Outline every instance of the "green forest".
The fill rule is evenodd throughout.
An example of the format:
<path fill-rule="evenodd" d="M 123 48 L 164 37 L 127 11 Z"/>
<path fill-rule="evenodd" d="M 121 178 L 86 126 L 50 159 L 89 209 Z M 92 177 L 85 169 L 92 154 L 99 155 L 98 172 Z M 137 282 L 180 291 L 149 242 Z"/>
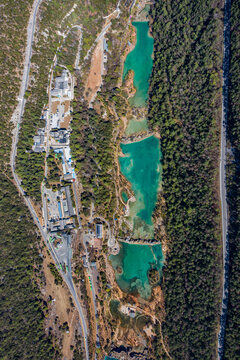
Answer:
<path fill-rule="evenodd" d="M 61 65 L 67 65 L 70 70 L 73 70 L 72 62 L 77 49 L 73 49 L 77 42 L 75 30 L 69 31 L 65 39 L 58 33 L 66 33 L 72 26 L 81 24 L 83 33 L 83 43 L 80 61 L 92 45 L 96 37 L 104 22 L 102 16 L 112 9 L 117 0 L 104 0 L 105 6 L 101 6 L 102 2 L 99 0 L 92 1 L 91 4 L 85 4 L 84 0 L 78 2 L 75 10 L 66 19 L 65 16 L 72 8 L 76 0 L 69 0 L 67 1 L 60 1 L 42 2 L 40 9 L 40 18 L 38 32 L 34 40 L 31 64 L 29 85 L 25 95 L 26 101 L 24 114 L 19 136 L 16 168 L 19 176 L 22 180 L 22 184 L 27 194 L 39 202 L 41 200 L 40 185 L 44 176 L 44 157 L 45 153 L 36 153 L 32 151 L 33 137 L 36 133 L 39 127 L 44 127 L 45 123 L 41 118 L 41 114 L 48 101 L 47 91 L 48 83 L 48 77 L 54 57 L 57 51 L 58 56 L 58 60 Z M 95 13 L 94 18 L 91 14 Z"/>
<path fill-rule="evenodd" d="M 12 140 L 11 132 L 13 125 L 10 121 L 11 116 L 17 103 L 17 96 L 19 92 L 22 69 L 23 58 L 26 41 L 26 28 L 33 0 L 24 0 L 17 2 L 13 0 L 1 2 L 0 41 L 1 45 L 0 54 L 0 67 L 1 71 L 0 84 L 1 100 L 0 104 L 1 120 L 1 127 L 0 134 L 1 138 L 0 177 L 0 244 L 1 248 L 0 269 L 0 339 L 0 358 L 4 360 L 27 359 L 57 359 L 62 356 L 53 348 L 52 338 L 45 335 L 44 322 L 47 311 L 47 305 L 43 300 L 39 288 L 42 275 L 42 259 L 39 255 L 39 248 L 40 240 L 36 233 L 36 229 L 25 205 L 19 195 L 13 182 L 9 163 Z"/>
<path fill-rule="evenodd" d="M 0 132 L 1 139 L 0 194 L 0 212 L 1 216 L 0 231 L 1 256 L 0 317 L 1 329 L 0 358 L 4 360 L 19 359 L 61 359 L 57 344 L 53 345 L 52 335 L 47 336 L 45 332 L 45 319 L 48 315 L 48 305 L 43 299 L 40 288 L 45 281 L 42 270 L 43 259 L 41 255 L 40 238 L 37 234 L 32 218 L 17 191 L 13 181 L 9 163 L 12 140 L 11 132 L 14 126 L 10 121 L 11 116 L 16 106 L 21 80 L 26 42 L 26 30 L 32 6 L 34 0 L 22 0 L 18 2 L 11 0 L 1 2 L 0 64 L 1 72 L 0 85 L 1 101 L 0 105 L 2 126 Z M 44 154 L 37 154 L 32 152 L 33 138 L 38 127 L 44 126 L 41 116 L 41 112 L 47 101 L 46 91 L 47 87 L 49 70 L 56 50 L 62 40 L 57 33 L 58 29 L 65 28 L 70 24 L 83 23 L 83 33 L 85 37 L 83 47 L 82 56 L 86 54 L 103 22 L 102 16 L 107 14 L 116 4 L 116 0 L 106 0 L 103 8 L 101 0 L 92 0 L 92 5 L 80 3 L 75 13 L 62 22 L 63 18 L 75 2 L 70 0 L 66 1 L 42 2 L 40 13 L 41 17 L 37 27 L 38 31 L 34 43 L 29 85 L 25 95 L 26 102 L 25 111 L 21 125 L 18 147 L 17 170 L 22 180 L 22 184 L 29 195 L 38 200 L 40 199 L 40 186 L 43 176 Z M 74 31 L 73 36 L 69 36 L 60 51 L 59 56 L 61 61 L 69 60 L 68 66 L 72 66 L 73 53 L 69 54 L 72 58 L 66 57 L 66 47 L 76 47 Z M 74 352 L 74 359 L 82 359 L 80 339 Z M 52 172 L 50 167 L 50 181 L 55 180 L 56 174 Z M 97 10 L 98 16 L 88 16 Z M 60 278 L 56 276 L 57 282 L 62 282 Z M 50 156 L 49 163 L 54 161 Z M 55 273 L 52 266 L 51 271 Z"/>
<path fill-rule="evenodd" d="M 218 184 L 219 136 L 221 113 L 221 82 L 223 23 L 223 1 L 203 0 L 192 1 L 168 0 L 159 0 L 152 8 L 152 32 L 155 42 L 153 71 L 150 86 L 149 112 L 148 121 L 151 129 L 159 132 L 161 139 L 161 149 L 163 154 L 162 193 L 166 203 L 163 213 L 168 239 L 169 252 L 166 258 L 163 276 L 163 288 L 165 300 L 166 320 L 163 326 L 163 335 L 168 343 L 172 357 L 178 360 L 186 359 L 205 360 L 216 358 L 217 340 L 217 329 L 219 321 L 221 294 L 220 277 L 222 269 L 219 201 L 217 191 Z M 156 354 L 156 358 L 160 358 L 161 354 Z"/>
<path fill-rule="evenodd" d="M 19 74 L 22 74 L 23 67 L 19 64 L 23 64 L 23 53 L 25 48 L 27 20 L 30 15 L 30 9 L 34 0 L 24 0 L 17 2 L 14 0 L 10 0 L 6 1 L 1 1 L 0 41 L 0 95 L 1 99 L 0 106 L 0 116 L 1 122 L 0 135 L 1 139 L 0 156 L 0 166 L 1 170 L 8 171 L 8 166 L 12 141 L 11 131 L 13 124 L 9 121 L 17 104 L 17 95 L 19 91 L 20 83 L 20 78 Z"/>
<path fill-rule="evenodd" d="M 71 126 L 73 130 L 71 136 L 71 146 L 73 157 L 75 161 L 76 170 L 80 177 L 81 182 L 85 190 L 81 195 L 81 201 L 85 215 L 88 217 L 91 201 L 94 200 L 97 211 L 103 216 L 112 216 L 115 206 L 115 189 L 113 173 L 113 163 L 114 161 L 112 139 L 113 125 L 109 118 L 105 120 L 92 109 L 88 109 L 76 102 L 74 108 L 73 118 Z"/>
<path fill-rule="evenodd" d="M 0 229 L 0 241 L 1 251 L 0 266 L 1 270 L 0 301 L 0 358 L 5 360 L 28 359 L 57 359 L 61 358 L 60 354 L 55 351 L 53 346 L 51 337 L 46 337 L 44 329 L 44 322 L 47 309 L 47 304 L 43 301 L 39 288 L 38 281 L 41 276 L 42 262 L 42 257 L 39 256 L 39 247 L 40 239 L 36 234 L 36 230 L 26 208 L 19 196 L 13 183 L 3 176 L 0 176 L 0 212 L 1 216 Z"/>
<path fill-rule="evenodd" d="M 240 0 L 232 0 L 231 9 L 231 18 L 230 22 L 231 26 L 230 59 L 229 79 L 229 102 L 228 125 L 228 138 L 232 151 L 229 156 L 228 163 L 227 179 L 228 201 L 230 215 L 229 222 L 230 269 L 229 280 L 229 296 L 225 340 L 225 347 L 224 359 L 229 360 L 236 360 L 240 358 L 240 343 L 239 339 L 240 329 L 240 305 L 239 301 L 240 285 L 240 186 L 239 182 L 240 174 L 240 85 L 240 60 L 239 56 L 240 50 L 240 31 L 239 27 L 240 9 Z"/>
<path fill-rule="evenodd" d="M 169 251 L 165 260 L 162 283 L 165 304 L 166 318 L 161 327 L 164 340 L 173 360 L 212 360 L 217 358 L 217 332 L 220 318 L 222 261 L 220 207 L 218 189 L 218 179 L 222 83 L 223 0 L 157 0 L 151 7 L 151 30 L 155 45 L 153 70 L 150 82 L 148 118 L 149 130 L 160 133 L 161 149 L 163 155 L 161 196 L 164 200 L 161 206 L 167 237 Z M 40 185 L 44 176 L 44 163 L 45 153 L 32 152 L 33 138 L 38 128 L 44 126 L 41 113 L 48 100 L 46 93 L 49 71 L 58 48 L 58 61 L 77 76 L 71 126 L 71 148 L 77 174 L 84 190 L 81 194 L 81 204 L 84 215 L 88 216 L 92 199 L 95 204 L 96 211 L 111 222 L 116 206 L 114 156 L 118 140 L 112 142 L 126 101 L 124 91 L 117 88 L 121 69 L 118 61 L 121 48 L 116 40 L 124 42 L 125 29 L 121 20 L 107 37 L 109 49 L 108 71 L 103 78 L 103 86 L 97 97 L 101 111 L 92 110 L 81 100 L 83 87 L 80 76 L 73 68 L 80 33 L 77 29 L 71 30 L 65 40 L 57 33 L 81 22 L 83 32 L 80 64 L 104 23 L 103 17 L 116 6 L 117 0 L 95 0 L 90 2 L 79 1 L 76 10 L 64 21 L 64 17 L 71 9 L 76 0 L 43 2 L 40 11 L 41 15 L 34 43 L 29 85 L 25 96 L 26 104 L 19 139 L 16 168 L 26 193 L 37 201 L 41 200 Z M 48 305 L 43 299 L 40 289 L 43 280 L 41 248 L 41 239 L 26 206 L 17 191 L 12 178 L 9 162 L 12 140 L 10 117 L 16 105 L 20 84 L 24 51 L 26 43 L 26 28 L 33 0 L 8 0 L 1 4 L 2 16 L 0 38 L 1 100 L 0 197 L 0 243 L 1 247 L 0 272 L 0 359 L 6 360 L 25 359 L 62 359 L 57 345 L 53 346 L 53 337 L 45 334 L 45 319 L 48 314 Z M 240 360 L 240 306 L 239 302 L 240 284 L 240 103 L 240 32 L 239 28 L 240 0 L 232 0 L 231 21 L 231 47 L 229 94 L 227 188 L 230 219 L 229 240 L 230 246 L 229 297 L 225 339 L 224 360 Z M 59 182 L 61 162 L 51 151 L 47 160 L 49 168 L 47 180 L 48 187 Z M 155 325 L 156 336 L 153 340 L 154 357 L 158 360 L 166 359 L 160 340 L 160 329 Z M 62 284 L 62 279 L 54 264 L 50 263 L 49 267 L 56 284 Z M 79 334 L 74 351 L 74 359 L 83 359 Z M 106 274 L 101 272 L 102 285 L 106 286 Z M 89 61 L 83 64 L 83 69 L 89 67 Z M 82 283 L 82 292 L 86 293 L 86 287 Z M 114 109 L 115 116 L 108 111 Z"/>

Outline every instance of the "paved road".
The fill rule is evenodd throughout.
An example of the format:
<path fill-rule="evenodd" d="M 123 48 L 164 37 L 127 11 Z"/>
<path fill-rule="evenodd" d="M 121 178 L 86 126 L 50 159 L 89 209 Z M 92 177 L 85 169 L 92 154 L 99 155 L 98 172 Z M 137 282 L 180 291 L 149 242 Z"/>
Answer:
<path fill-rule="evenodd" d="M 223 257 L 224 277 L 222 300 L 222 305 L 220 326 L 220 330 L 218 338 L 218 359 L 223 360 L 225 330 L 227 313 L 228 301 L 229 254 L 228 229 L 228 213 L 227 198 L 226 177 L 227 147 L 226 138 L 228 115 L 228 86 L 229 70 L 230 48 L 230 22 L 231 0 L 225 0 L 224 17 L 224 42 L 223 65 L 223 80 L 222 103 L 221 139 L 221 146 L 220 169 L 220 188 L 221 204 L 222 226 Z"/>
<path fill-rule="evenodd" d="M 30 17 L 27 29 L 27 44 L 25 52 L 24 68 L 22 80 L 20 89 L 19 98 L 18 96 L 19 101 L 17 105 L 17 116 L 18 114 L 17 124 L 13 138 L 12 150 L 11 155 L 11 166 L 14 171 L 15 167 L 15 161 L 19 131 L 19 126 L 21 122 L 25 104 L 24 96 L 28 86 L 29 75 L 31 59 L 32 51 L 32 47 L 34 36 L 36 17 L 37 12 L 42 1 L 43 0 L 35 0 L 33 4 L 33 8 L 32 13 Z"/>
<path fill-rule="evenodd" d="M 75 182 L 74 181 L 73 186 L 74 196 L 76 207 L 77 216 L 79 225 L 79 229 L 81 229 L 81 221 L 80 217 L 79 204 L 77 195 L 76 186 Z M 88 251 L 86 243 L 86 235 L 84 234 L 83 238 L 83 242 L 84 248 L 86 255 L 86 260 L 88 268 L 88 272 L 92 280 L 93 280 L 93 277 L 91 267 L 89 263 L 88 255 Z M 91 287 L 93 302 L 94 306 L 94 310 L 95 316 L 97 316 L 97 312 L 96 295 L 94 285 L 94 281 L 92 281 L 92 289 Z M 97 341 L 98 339 L 98 332 L 97 321 L 96 323 L 96 331 Z"/>
<path fill-rule="evenodd" d="M 16 126 L 13 133 L 12 149 L 11 151 L 10 162 L 13 175 L 16 185 L 19 191 L 24 198 L 24 200 L 46 244 L 55 263 L 59 269 L 60 262 L 54 246 L 48 240 L 49 235 L 48 235 L 46 226 L 43 228 L 29 198 L 25 194 L 21 186 L 21 182 L 15 171 L 15 166 L 20 125 L 24 111 L 25 103 L 24 96 L 28 86 L 30 68 L 32 52 L 32 47 L 34 36 L 37 13 L 42 0 L 34 0 L 32 11 L 29 21 L 27 31 L 27 41 L 24 64 L 24 68 L 20 91 L 18 99 L 18 103 L 12 118 L 15 122 Z M 75 287 L 72 279 L 70 255 L 69 254 L 68 263 L 68 271 L 65 273 L 61 271 L 60 272 L 67 285 L 77 307 L 79 314 L 83 333 L 86 356 L 86 360 L 89 360 L 88 343 L 88 337 L 87 328 L 82 308 L 79 302 Z M 75 184 L 73 184 L 74 194 L 77 210 L 77 214 L 79 223 L 79 227 L 81 227 L 81 222 L 79 212 L 78 200 L 76 190 Z M 95 41 L 95 43 L 99 41 L 105 34 L 105 33 L 111 25 L 110 23 L 104 27 L 104 28 Z M 94 283 L 92 288 L 93 302 L 94 300 L 95 315 L 97 314 L 95 290 L 94 291 Z M 88 268 L 90 276 L 92 277 L 91 269 L 88 262 Z M 52 75 L 50 78 L 50 86 L 49 90 L 51 90 Z M 47 154 L 48 152 L 48 138 L 47 140 Z M 119 12 L 119 3 L 116 10 Z M 88 52 L 87 57 L 92 49 L 92 47 Z M 56 62 L 56 56 L 53 61 Z M 45 173 L 46 175 L 47 168 L 46 166 Z M 50 97 L 50 103 L 51 101 L 51 95 Z M 48 126 L 49 124 L 49 118 L 48 120 Z M 85 242 L 83 246 L 86 246 Z M 97 332 L 97 326 L 96 328 L 96 334 Z"/>
<path fill-rule="evenodd" d="M 118 18 L 121 12 L 120 7 L 121 0 L 119 0 L 116 8 L 112 13 L 108 15 L 103 17 L 103 19 L 106 19 L 110 17 L 114 14 L 115 14 L 116 11 L 118 13 L 116 18 Z"/>
<path fill-rule="evenodd" d="M 29 209 L 32 216 L 47 246 L 56 265 L 59 266 L 59 261 L 56 252 L 54 248 L 48 241 L 47 230 L 42 227 L 40 223 L 39 219 L 31 203 L 29 198 L 25 196 L 25 194 L 21 186 L 21 182 L 15 171 L 15 162 L 17 150 L 17 146 L 20 126 L 24 109 L 25 104 L 24 95 L 27 89 L 28 85 L 30 65 L 31 63 L 32 47 L 34 36 L 36 17 L 38 10 L 42 0 L 35 0 L 33 5 L 33 9 L 29 21 L 27 31 L 27 43 L 25 55 L 24 68 L 19 97 L 19 102 L 17 106 L 17 110 L 16 115 L 17 119 L 15 131 L 13 135 L 12 151 L 11 152 L 10 162 L 14 179 L 17 187 L 19 191 L 24 198 L 24 200 Z M 79 302 L 75 287 L 72 280 L 71 269 L 70 267 L 69 270 L 66 274 L 61 271 L 61 274 L 65 281 L 75 302 L 77 308 L 79 313 L 83 332 L 85 349 L 86 353 L 86 359 L 89 360 L 88 346 L 87 337 L 87 328 L 85 320 L 81 306 Z"/>
<path fill-rule="evenodd" d="M 82 45 L 82 40 L 83 32 L 81 26 L 79 26 L 80 34 L 79 38 L 78 42 L 79 41 L 78 45 L 77 52 L 74 65 L 74 69 L 78 69 L 77 70 L 81 67 L 79 67 L 80 57 Z"/>
<path fill-rule="evenodd" d="M 96 298 L 96 294 L 94 286 L 93 276 L 91 267 L 89 261 L 88 255 L 88 251 L 86 242 L 89 240 L 89 236 L 85 234 L 84 233 L 83 239 L 83 243 L 86 255 L 86 261 L 88 268 L 88 273 L 91 279 L 92 287 L 91 287 L 93 302 L 94 308 L 94 312 L 96 319 L 97 317 L 97 309 Z M 97 341 L 99 341 L 98 329 L 97 322 L 96 320 L 96 330 L 95 328 L 96 333 Z"/>
<path fill-rule="evenodd" d="M 98 35 L 90 49 L 88 51 L 86 55 L 83 60 L 83 64 L 85 60 L 88 59 L 89 56 L 91 52 L 100 39 L 102 39 L 105 35 L 105 34 L 111 25 L 111 22 L 105 26 L 99 35 Z M 80 68 L 81 70 L 81 67 Z"/>
<path fill-rule="evenodd" d="M 49 107 L 47 115 L 46 128 L 46 151 L 45 164 L 45 168 L 44 175 L 46 179 L 48 171 L 47 159 L 49 155 L 49 141 L 50 125 L 50 121 L 52 105 L 52 98 L 51 93 L 53 77 L 53 72 L 56 65 L 57 60 L 57 56 L 55 55 L 53 64 L 50 71 L 50 79 L 48 88 L 47 93 L 48 91 L 48 97 Z"/>

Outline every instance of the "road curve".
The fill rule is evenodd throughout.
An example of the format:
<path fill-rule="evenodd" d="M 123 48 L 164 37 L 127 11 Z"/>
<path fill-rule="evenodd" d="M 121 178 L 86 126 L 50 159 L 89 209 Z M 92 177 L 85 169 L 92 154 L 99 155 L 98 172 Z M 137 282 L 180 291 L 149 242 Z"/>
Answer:
<path fill-rule="evenodd" d="M 32 51 L 32 47 L 34 36 L 36 20 L 36 16 L 40 5 L 43 0 L 35 0 L 33 4 L 32 12 L 29 21 L 27 31 L 27 42 L 25 54 L 24 67 L 23 75 L 18 99 L 19 101 L 16 108 L 14 114 L 15 119 L 16 117 L 15 126 L 16 126 L 13 132 L 12 148 L 10 158 L 10 163 L 15 183 L 20 193 L 24 198 L 25 203 L 28 207 L 31 214 L 50 252 L 55 264 L 59 266 L 59 262 L 56 254 L 53 247 L 48 241 L 47 234 L 47 230 L 42 227 L 39 220 L 37 215 L 31 203 L 29 198 L 26 196 L 24 191 L 21 186 L 21 182 L 15 171 L 15 165 L 17 150 L 17 146 L 20 126 L 24 110 L 25 102 L 24 96 L 28 86 L 30 66 L 31 62 Z M 73 283 L 72 278 L 71 272 L 65 273 L 60 270 L 62 277 L 63 277 L 74 300 L 79 313 L 81 323 L 83 332 L 85 350 L 86 354 L 86 360 L 89 360 L 88 344 L 87 339 L 87 328 L 85 320 L 81 306 L 79 302 L 75 287 Z"/>
<path fill-rule="evenodd" d="M 228 89 L 229 71 L 230 49 L 230 22 L 231 0 L 225 0 L 224 9 L 224 36 L 223 59 L 223 78 L 222 101 L 221 135 L 221 149 L 219 175 L 220 173 L 220 189 L 221 207 L 222 229 L 223 262 L 223 273 L 224 277 L 223 281 L 222 298 L 222 303 L 220 325 L 220 329 L 218 337 L 218 359 L 223 360 L 225 330 L 227 313 L 228 299 L 229 256 L 228 227 L 228 217 L 227 194 L 226 174 L 227 152 L 227 132 L 228 110 Z"/>

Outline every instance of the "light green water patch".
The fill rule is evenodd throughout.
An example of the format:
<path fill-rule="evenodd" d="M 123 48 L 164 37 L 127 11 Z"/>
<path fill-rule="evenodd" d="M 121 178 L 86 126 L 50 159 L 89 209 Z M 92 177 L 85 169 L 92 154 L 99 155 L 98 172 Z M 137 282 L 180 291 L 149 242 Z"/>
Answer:
<path fill-rule="evenodd" d="M 130 104 L 136 106 L 140 107 L 145 105 L 148 98 L 149 80 L 151 74 L 153 62 L 152 57 L 154 41 L 153 38 L 149 36 L 149 26 L 148 22 L 133 22 L 132 24 L 136 29 L 137 35 L 137 39 L 135 47 L 127 56 L 124 65 L 123 76 L 123 80 L 124 80 L 129 70 L 134 70 L 134 87 L 136 88 L 136 92 L 134 96 L 129 100 Z"/>
<path fill-rule="evenodd" d="M 122 198 L 125 203 L 128 201 L 128 197 L 127 193 L 123 191 L 121 194 Z"/>
<path fill-rule="evenodd" d="M 145 117 L 144 119 L 138 120 L 133 119 L 129 120 L 127 127 L 125 132 L 127 136 L 129 136 L 133 134 L 136 134 L 143 131 L 147 131 L 148 129 L 148 125 L 147 120 Z"/>
<path fill-rule="evenodd" d="M 134 293 L 138 292 L 141 298 L 148 299 L 151 295 L 151 286 L 149 282 L 148 276 L 148 272 L 152 267 L 159 271 L 160 275 L 162 269 L 164 260 L 161 245 L 140 245 L 124 243 L 121 243 L 120 251 L 118 255 L 111 255 L 110 259 L 115 270 L 115 274 L 117 282 L 121 289 L 125 292 Z"/>
<path fill-rule="evenodd" d="M 126 156 L 123 157 L 119 157 L 120 169 L 122 173 L 131 184 L 136 200 L 135 202 L 130 202 L 130 210 L 129 219 L 133 224 L 133 238 L 144 238 L 149 239 L 153 238 L 154 232 L 154 228 L 152 220 L 152 215 L 156 204 L 158 191 L 160 180 L 160 162 L 161 156 L 159 139 L 153 136 L 152 136 L 141 141 L 128 144 L 121 144 L 122 153 Z"/>

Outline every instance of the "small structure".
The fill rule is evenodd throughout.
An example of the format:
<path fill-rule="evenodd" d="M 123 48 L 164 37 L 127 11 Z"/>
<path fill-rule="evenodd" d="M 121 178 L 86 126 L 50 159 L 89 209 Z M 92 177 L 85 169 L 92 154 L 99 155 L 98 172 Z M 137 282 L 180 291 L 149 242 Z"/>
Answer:
<path fill-rule="evenodd" d="M 96 226 L 96 237 L 99 239 L 103 238 L 103 225 L 99 223 L 97 223 Z"/>
<path fill-rule="evenodd" d="M 107 41 L 104 37 L 103 43 L 103 47 L 104 51 L 108 52 L 108 46 Z"/>
<path fill-rule="evenodd" d="M 58 131 L 54 130 L 56 131 L 50 131 L 50 133 L 51 137 L 55 139 L 55 141 L 59 142 L 61 144 L 67 144 L 69 136 L 67 130 L 63 129 L 59 129 Z"/>
<path fill-rule="evenodd" d="M 71 196 L 70 192 L 70 188 L 71 187 L 67 186 L 63 189 L 65 189 L 66 199 L 67 201 L 68 213 L 70 217 L 74 215 L 75 215 L 74 212 L 72 204 Z"/>
<path fill-rule="evenodd" d="M 86 255 L 83 255 L 82 257 L 83 263 L 83 265 L 86 269 L 88 267 L 86 259 Z"/>
<path fill-rule="evenodd" d="M 120 310 L 122 313 L 132 318 L 135 318 L 136 316 L 136 311 L 133 307 L 128 304 L 129 305 L 121 305 Z"/>
<path fill-rule="evenodd" d="M 45 132 L 44 128 L 42 129 L 38 129 L 37 134 L 37 135 L 33 137 L 34 144 L 33 147 L 33 151 L 36 152 L 43 152 L 45 150 L 44 147 L 44 132 Z"/>
<path fill-rule="evenodd" d="M 63 69 L 62 74 L 60 77 L 56 77 L 55 82 L 55 86 L 53 90 L 51 91 L 51 95 L 54 96 L 59 97 L 68 95 L 68 75 L 66 70 L 64 70 Z"/>

